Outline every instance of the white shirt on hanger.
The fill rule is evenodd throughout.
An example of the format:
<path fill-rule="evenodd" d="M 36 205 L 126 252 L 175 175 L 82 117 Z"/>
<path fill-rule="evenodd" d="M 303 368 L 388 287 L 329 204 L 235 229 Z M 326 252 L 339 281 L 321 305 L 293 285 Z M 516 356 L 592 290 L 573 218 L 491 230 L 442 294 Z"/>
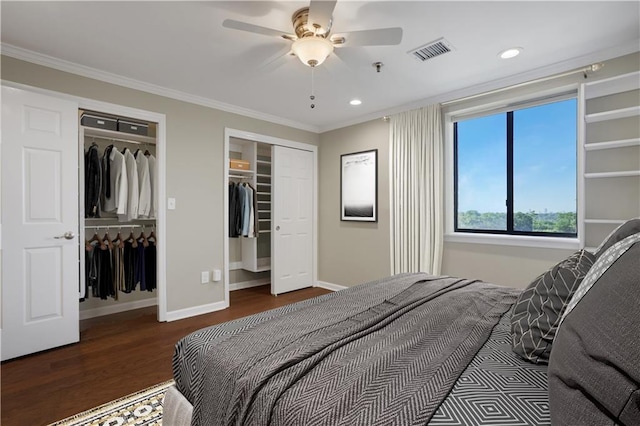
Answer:
<path fill-rule="evenodd" d="M 149 218 L 155 218 L 158 210 L 157 205 L 157 187 L 156 164 L 156 158 L 151 154 L 147 156 L 149 168 L 149 172 L 151 192 L 151 198 L 150 207 Z"/>
<path fill-rule="evenodd" d="M 127 184 L 128 190 L 126 212 L 118 215 L 120 221 L 130 221 L 138 218 L 139 193 L 138 178 L 136 159 L 128 148 L 125 148 L 123 155 L 124 154 L 127 179 Z"/>
<path fill-rule="evenodd" d="M 104 207 L 104 211 L 109 212 L 115 211 L 118 214 L 125 214 L 127 210 L 128 182 L 124 155 L 120 153 L 115 147 L 111 150 L 108 161 L 110 162 L 110 175 L 111 197 L 105 197 Z"/>
<path fill-rule="evenodd" d="M 139 191 L 138 216 L 147 218 L 149 215 L 151 204 L 151 190 L 149 172 L 149 165 L 147 157 L 144 155 L 142 150 L 137 150 L 135 157 L 137 168 Z"/>

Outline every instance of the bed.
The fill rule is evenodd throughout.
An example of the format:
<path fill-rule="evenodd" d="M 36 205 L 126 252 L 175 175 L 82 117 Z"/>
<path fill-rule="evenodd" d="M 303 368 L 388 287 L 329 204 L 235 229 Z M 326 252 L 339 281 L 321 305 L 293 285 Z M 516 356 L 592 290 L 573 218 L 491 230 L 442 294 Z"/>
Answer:
<path fill-rule="evenodd" d="M 600 307 L 612 288 L 620 287 L 618 295 L 630 292 L 608 308 L 615 313 L 625 303 L 634 312 L 640 302 L 640 219 L 628 226 L 615 230 L 594 254 L 582 249 L 536 278 L 524 291 L 474 280 L 417 273 L 397 275 L 194 332 L 177 342 L 173 362 L 175 384 L 165 395 L 163 420 L 166 425 L 366 425 L 389 424 L 472 425 L 496 424 L 519 425 L 574 424 L 640 424 L 640 351 L 637 336 L 617 339 L 616 330 L 640 325 L 637 313 L 614 318 L 605 339 L 574 318 L 593 314 L 593 303 Z M 610 352 L 593 361 L 588 345 L 607 343 Z M 608 319 L 601 315 L 598 319 L 599 326 L 606 326 Z M 597 371 L 597 383 L 590 379 L 589 370 Z M 613 363 L 609 358 L 618 360 L 623 352 L 627 361 Z"/>

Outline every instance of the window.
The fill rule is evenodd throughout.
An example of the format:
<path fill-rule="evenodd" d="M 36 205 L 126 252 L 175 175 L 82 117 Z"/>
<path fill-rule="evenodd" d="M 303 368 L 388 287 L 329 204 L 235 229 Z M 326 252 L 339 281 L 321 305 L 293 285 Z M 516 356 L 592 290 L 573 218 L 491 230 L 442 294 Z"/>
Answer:
<path fill-rule="evenodd" d="M 577 236 L 577 99 L 565 99 L 544 103 L 531 103 L 519 108 L 466 119 L 460 119 L 454 122 L 454 225 L 456 232 L 573 237 Z"/>

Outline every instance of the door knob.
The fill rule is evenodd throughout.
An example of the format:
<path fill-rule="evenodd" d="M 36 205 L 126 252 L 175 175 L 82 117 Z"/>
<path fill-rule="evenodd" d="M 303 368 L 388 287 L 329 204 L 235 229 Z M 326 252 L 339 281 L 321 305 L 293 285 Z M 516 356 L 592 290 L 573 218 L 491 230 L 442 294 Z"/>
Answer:
<path fill-rule="evenodd" d="M 279 231 L 280 230 L 280 226 L 276 226 L 276 231 Z"/>
<path fill-rule="evenodd" d="M 53 237 L 56 239 L 61 239 L 63 238 L 69 240 L 75 238 L 75 234 L 71 231 L 68 231 L 63 234 L 63 235 Z"/>

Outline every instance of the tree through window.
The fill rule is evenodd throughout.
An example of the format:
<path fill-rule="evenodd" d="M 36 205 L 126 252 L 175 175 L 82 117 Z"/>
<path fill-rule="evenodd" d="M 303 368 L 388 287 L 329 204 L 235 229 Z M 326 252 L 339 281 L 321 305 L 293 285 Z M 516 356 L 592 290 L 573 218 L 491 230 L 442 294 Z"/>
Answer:
<path fill-rule="evenodd" d="M 577 99 L 572 98 L 559 101 L 538 104 L 454 122 L 454 145 L 455 231 L 460 232 L 474 232 L 575 237 L 577 233 Z"/>

